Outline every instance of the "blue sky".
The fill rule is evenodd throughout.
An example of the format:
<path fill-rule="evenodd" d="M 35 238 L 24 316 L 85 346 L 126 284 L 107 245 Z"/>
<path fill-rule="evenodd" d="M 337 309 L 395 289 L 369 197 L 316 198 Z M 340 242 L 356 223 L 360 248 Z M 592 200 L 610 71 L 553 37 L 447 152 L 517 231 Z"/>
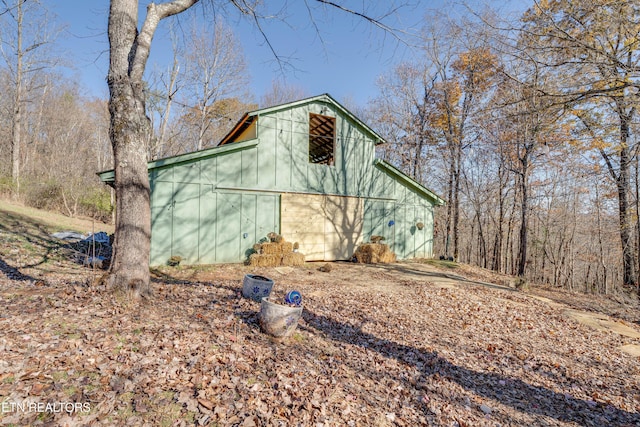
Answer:
<path fill-rule="evenodd" d="M 316 23 L 320 30 L 322 42 L 310 21 L 303 0 L 267 0 L 270 5 L 287 3 L 287 25 L 277 19 L 266 23 L 264 29 L 278 54 L 291 59 L 291 67 L 286 67 L 284 75 L 256 28 L 232 14 L 227 22 L 242 44 L 251 76 L 251 91 L 257 99 L 270 89 L 273 79 L 284 77 L 285 81 L 301 88 L 311 95 L 329 93 L 340 101 L 348 97 L 361 106 L 376 95 L 375 78 L 389 70 L 398 62 L 411 59 L 416 53 L 415 49 L 397 41 L 391 36 L 354 16 L 334 10 L 327 14 L 319 13 Z M 109 1 L 48 0 L 46 4 L 57 16 L 57 21 L 68 26 L 60 41 L 75 67 L 70 73 L 82 83 L 87 95 L 106 98 L 108 93 L 105 80 L 108 64 L 107 18 Z M 419 0 L 408 0 L 410 4 L 400 10 L 388 22 L 409 33 L 417 33 L 434 10 L 451 9 L 454 18 L 462 6 L 452 6 L 452 2 Z M 168 27 L 165 20 L 160 26 L 153 43 L 148 69 L 155 66 L 165 68 L 170 58 L 171 47 L 166 31 Z M 531 2 L 520 0 L 490 1 L 485 2 L 503 11 L 522 10 Z M 383 10 L 391 1 L 372 1 L 374 12 Z M 472 8 L 482 8 L 483 2 L 473 2 Z M 367 1 L 350 1 L 355 8 Z M 148 1 L 140 1 L 142 14 Z"/>

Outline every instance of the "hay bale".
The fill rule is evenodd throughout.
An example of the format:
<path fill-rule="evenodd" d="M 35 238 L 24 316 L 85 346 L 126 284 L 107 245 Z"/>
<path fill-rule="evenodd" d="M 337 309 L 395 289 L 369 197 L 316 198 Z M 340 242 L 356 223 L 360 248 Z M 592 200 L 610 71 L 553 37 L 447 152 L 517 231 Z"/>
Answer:
<path fill-rule="evenodd" d="M 372 264 L 372 251 L 371 244 L 362 244 L 355 250 L 354 257 L 358 263 Z"/>
<path fill-rule="evenodd" d="M 271 232 L 267 234 L 267 236 L 271 242 L 278 243 L 280 243 L 284 241 L 284 238 L 280 235 L 274 232 Z"/>
<path fill-rule="evenodd" d="M 293 244 L 290 242 L 282 241 L 280 242 L 272 242 L 262 243 L 259 253 L 266 254 L 284 254 L 293 252 Z"/>
<path fill-rule="evenodd" d="M 393 263 L 397 261 L 397 258 L 395 253 L 393 253 L 387 246 L 387 250 L 379 254 L 378 262 L 381 263 Z M 388 245 L 383 245 L 386 246 Z"/>
<path fill-rule="evenodd" d="M 282 253 L 285 254 L 292 253 L 293 251 L 293 243 L 282 240 L 284 241 L 280 242 Z"/>
<path fill-rule="evenodd" d="M 282 249 L 282 245 L 279 243 L 272 242 L 262 243 L 261 248 L 262 254 L 281 254 L 283 253 Z"/>
<path fill-rule="evenodd" d="M 379 243 L 366 243 L 358 246 L 354 254 L 355 259 L 359 263 L 373 264 L 378 263 L 391 263 L 396 261 L 396 255 L 389 249 L 388 245 Z"/>
<path fill-rule="evenodd" d="M 249 258 L 249 265 L 259 267 L 271 267 L 280 266 L 282 261 L 282 256 L 275 254 L 252 254 Z"/>
<path fill-rule="evenodd" d="M 370 238 L 370 242 L 376 244 L 376 243 L 380 243 L 381 241 L 385 240 L 385 237 L 377 235 L 372 235 Z"/>
<path fill-rule="evenodd" d="M 305 258 L 304 254 L 297 252 L 289 252 L 291 253 L 286 253 L 282 255 L 282 265 L 287 266 L 302 266 L 305 262 Z"/>

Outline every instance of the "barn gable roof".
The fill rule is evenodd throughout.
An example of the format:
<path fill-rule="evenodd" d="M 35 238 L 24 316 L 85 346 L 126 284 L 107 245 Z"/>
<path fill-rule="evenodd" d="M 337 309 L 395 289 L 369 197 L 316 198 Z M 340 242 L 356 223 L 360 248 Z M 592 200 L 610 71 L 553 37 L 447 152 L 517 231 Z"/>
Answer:
<path fill-rule="evenodd" d="M 255 123 L 259 116 L 297 107 L 312 103 L 323 103 L 332 105 L 345 116 L 358 125 L 374 141 L 376 145 L 386 142 L 381 136 L 329 95 L 326 93 L 321 95 L 315 96 L 292 102 L 266 108 L 260 109 L 245 113 L 230 132 L 224 137 L 218 145 L 223 145 L 235 142 L 237 138 L 245 132 L 248 127 Z"/>
<path fill-rule="evenodd" d="M 434 203 L 441 206 L 445 204 L 445 201 L 433 192 L 398 169 L 386 161 L 379 159 L 375 159 L 375 165 L 379 168 L 391 175 L 398 180 Z"/>
<path fill-rule="evenodd" d="M 200 160 L 220 155 L 220 154 L 233 152 L 254 147 L 258 144 L 258 139 L 253 139 L 231 145 L 223 146 L 218 146 L 202 150 L 165 158 L 154 161 L 148 162 L 147 167 L 149 171 L 155 169 L 179 164 L 189 162 L 195 160 Z M 115 175 L 113 169 L 97 173 L 101 180 L 102 181 L 110 185 L 113 183 Z"/>
<path fill-rule="evenodd" d="M 260 109 L 245 113 L 230 132 L 225 136 L 217 146 L 202 150 L 178 155 L 148 162 L 148 171 L 168 167 L 198 160 L 202 160 L 223 154 L 257 147 L 259 140 L 255 131 L 255 126 L 260 116 L 313 103 L 322 103 L 329 104 L 354 123 L 377 144 L 386 142 L 382 137 L 339 103 L 328 94 L 324 94 L 272 107 Z M 437 205 L 444 205 L 445 201 L 430 190 L 404 173 L 393 165 L 381 159 L 375 159 L 375 165 L 379 169 L 405 185 L 411 188 L 419 194 Z M 114 169 L 97 173 L 102 182 L 113 185 L 115 177 Z"/>

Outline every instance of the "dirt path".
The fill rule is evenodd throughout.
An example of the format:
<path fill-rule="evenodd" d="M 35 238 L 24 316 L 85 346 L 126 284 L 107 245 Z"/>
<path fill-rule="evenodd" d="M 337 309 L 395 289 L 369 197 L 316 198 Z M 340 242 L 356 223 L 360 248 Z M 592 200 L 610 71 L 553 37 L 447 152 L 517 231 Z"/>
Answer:
<path fill-rule="evenodd" d="M 588 298 L 585 294 L 565 295 L 559 291 L 556 299 L 536 294 L 535 288 L 526 292 L 518 291 L 514 287 L 466 277 L 451 271 L 444 270 L 427 263 L 405 261 L 393 264 L 364 265 L 345 263 L 334 263 L 335 267 L 331 273 L 317 273 L 313 263 L 309 265 L 310 271 L 305 271 L 300 275 L 301 270 L 288 267 L 275 268 L 268 273 L 280 280 L 294 282 L 312 278 L 315 281 L 320 281 L 323 285 L 313 290 L 309 296 L 324 297 L 328 294 L 327 284 L 340 284 L 346 288 L 383 292 L 387 294 L 406 294 L 411 292 L 410 287 L 404 286 L 408 283 L 427 283 L 441 289 L 460 289 L 480 287 L 497 291 L 492 297 L 514 305 L 514 299 L 506 296 L 512 294 L 541 301 L 564 317 L 578 322 L 595 330 L 606 332 L 628 338 L 624 344 L 617 347 L 618 351 L 640 358 L 640 328 L 632 323 L 596 310 L 577 309 L 562 301 L 573 298 Z M 211 279 L 205 275 L 199 278 L 205 280 Z M 525 302 L 515 304 L 528 305 Z"/>
<path fill-rule="evenodd" d="M 631 338 L 637 342 L 622 345 L 617 349 L 630 355 L 640 357 L 640 332 L 638 328 L 634 328 L 619 319 L 613 318 L 604 314 L 588 311 L 574 309 L 562 303 L 557 302 L 549 298 L 533 294 L 526 294 L 530 297 L 543 302 L 560 311 L 563 315 L 591 328 L 597 330 L 620 335 L 626 337 Z M 446 288 L 476 286 L 481 286 L 507 292 L 517 292 L 514 288 L 493 283 L 473 280 L 456 274 L 444 272 L 424 263 L 406 262 L 397 264 L 379 266 L 380 270 L 384 271 L 400 280 L 423 280 L 433 283 L 436 287 Z"/>

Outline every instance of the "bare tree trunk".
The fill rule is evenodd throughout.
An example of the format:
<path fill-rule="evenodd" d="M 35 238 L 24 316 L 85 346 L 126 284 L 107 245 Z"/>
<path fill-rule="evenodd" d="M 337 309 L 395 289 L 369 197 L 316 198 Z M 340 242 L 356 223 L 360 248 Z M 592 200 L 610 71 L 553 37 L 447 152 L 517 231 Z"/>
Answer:
<path fill-rule="evenodd" d="M 461 154 L 462 148 L 459 141 L 455 146 L 454 176 L 453 203 L 453 216 L 452 220 L 453 244 L 453 258 L 457 261 L 459 257 L 459 228 L 460 206 L 459 198 L 460 192 L 460 180 Z"/>
<path fill-rule="evenodd" d="M 454 155 L 453 151 L 450 146 L 449 155 L 450 153 L 449 170 L 449 174 L 447 186 L 447 206 L 446 225 L 446 229 L 445 233 L 443 237 L 444 238 L 445 256 L 449 258 L 450 242 L 452 225 L 453 209 L 453 205 L 454 171 Z"/>
<path fill-rule="evenodd" d="M 14 107 L 14 113 L 12 119 L 12 138 L 11 147 L 12 179 L 14 186 L 15 195 L 18 196 L 20 192 L 20 159 L 22 128 L 23 78 L 23 59 L 24 53 L 22 48 L 23 36 L 23 7 L 24 0 L 19 0 L 16 6 L 17 40 L 17 46 L 16 53 L 17 57 L 15 82 Z"/>
<path fill-rule="evenodd" d="M 513 275 L 516 270 L 516 261 L 514 251 L 514 243 L 515 237 L 513 236 L 514 232 L 515 225 L 514 223 L 516 215 L 516 202 L 518 195 L 516 190 L 514 195 L 513 202 L 509 216 L 507 231 L 507 238 L 505 248 L 505 258 L 504 265 L 505 273 Z M 516 185 L 515 190 L 519 189 Z"/>
<path fill-rule="evenodd" d="M 599 264 L 602 269 L 602 279 L 601 283 L 604 294 L 608 294 L 608 286 L 607 277 L 608 275 L 606 262 L 605 264 L 604 259 L 604 248 L 602 234 L 602 225 L 601 214 L 600 199 L 598 182 L 596 180 L 595 185 L 596 214 L 597 226 L 598 241 L 599 255 Z"/>
<path fill-rule="evenodd" d="M 154 33 L 160 20 L 183 11 L 194 5 L 198 0 L 179 0 L 158 4 L 150 3 L 147 7 L 147 16 L 141 29 L 138 33 L 138 0 L 111 0 L 108 27 L 110 50 L 110 65 L 107 79 L 110 92 L 109 108 L 110 116 L 110 137 L 114 154 L 116 205 L 116 231 L 111 265 L 106 280 L 110 288 L 124 292 L 136 298 L 150 294 L 149 256 L 150 252 L 150 190 L 147 167 L 146 145 L 150 132 L 149 120 L 146 114 L 142 80 Z"/>
<path fill-rule="evenodd" d="M 634 246 L 631 237 L 631 213 L 629 210 L 629 194 L 630 189 L 629 176 L 631 159 L 628 146 L 630 117 L 621 113 L 620 118 L 621 122 L 620 127 L 621 132 L 620 155 L 620 170 L 616 183 L 618 192 L 620 223 L 620 231 L 623 253 L 624 275 L 624 285 L 638 286 L 638 281 L 635 267 Z"/>
<path fill-rule="evenodd" d="M 109 107 L 110 115 L 110 137 L 114 153 L 116 206 L 116 231 L 111 265 L 108 274 L 108 283 L 111 288 L 131 293 L 136 297 L 150 293 L 149 257 L 150 249 L 150 191 L 147 168 L 146 143 L 149 132 L 149 124 L 146 116 L 142 81 L 132 76 L 130 55 L 136 52 L 140 42 L 137 38 L 137 1 L 123 0 L 112 0 L 109 18 L 109 37 L 111 53 L 108 81 L 110 93 Z"/>
<path fill-rule="evenodd" d="M 517 268 L 517 276 L 524 277 L 527 258 L 527 252 L 528 220 L 528 191 L 526 167 L 526 157 L 523 163 L 523 170 L 521 176 L 521 203 L 520 216 L 521 224 L 520 222 L 519 241 L 518 255 Z"/>
<path fill-rule="evenodd" d="M 498 272 L 502 272 L 503 265 L 502 261 L 503 245 L 503 241 L 504 237 L 503 234 L 505 211 L 505 202 L 506 196 L 504 190 L 505 185 L 503 179 L 505 172 L 506 174 L 504 165 L 501 160 L 498 171 L 498 180 L 499 184 L 498 191 L 498 213 L 497 228 L 494 242 L 492 266 L 492 270 Z"/>

